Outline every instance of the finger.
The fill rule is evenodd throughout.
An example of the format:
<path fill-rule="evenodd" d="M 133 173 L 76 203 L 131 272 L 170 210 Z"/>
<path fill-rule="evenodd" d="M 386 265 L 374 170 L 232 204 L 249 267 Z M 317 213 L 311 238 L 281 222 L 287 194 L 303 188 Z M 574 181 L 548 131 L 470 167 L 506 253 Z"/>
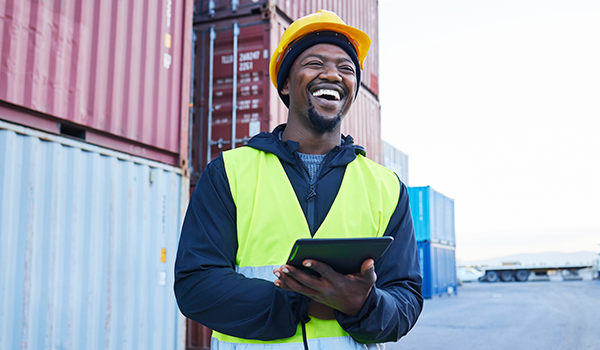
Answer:
<path fill-rule="evenodd" d="M 294 291 L 286 284 L 281 280 L 280 279 L 276 279 L 274 282 L 274 284 L 278 287 L 288 291 Z"/>
<path fill-rule="evenodd" d="M 275 285 L 283 289 L 290 290 L 288 286 L 284 283 L 283 282 L 280 278 L 282 274 L 282 273 L 280 270 L 280 268 L 275 268 L 273 271 L 273 273 L 277 278 L 274 282 Z"/>
<path fill-rule="evenodd" d="M 342 275 L 335 271 L 332 267 L 325 263 L 314 260 L 307 259 L 303 261 L 303 266 L 311 269 L 317 272 L 325 279 L 331 282 L 335 281 L 337 279 L 342 278 Z"/>
<path fill-rule="evenodd" d="M 316 278 L 295 268 L 288 265 L 283 265 L 280 269 L 282 273 L 279 279 L 284 284 L 291 290 L 311 297 L 316 295 L 316 291 L 306 284 L 306 281 L 310 281 Z"/>
<path fill-rule="evenodd" d="M 309 286 L 313 286 L 320 281 L 320 277 L 316 276 L 314 271 L 310 268 L 311 264 L 307 264 L 302 268 L 298 268 L 293 266 L 287 265 L 282 265 L 280 269 L 282 272 L 285 271 L 285 273 L 291 276 L 301 283 Z"/>

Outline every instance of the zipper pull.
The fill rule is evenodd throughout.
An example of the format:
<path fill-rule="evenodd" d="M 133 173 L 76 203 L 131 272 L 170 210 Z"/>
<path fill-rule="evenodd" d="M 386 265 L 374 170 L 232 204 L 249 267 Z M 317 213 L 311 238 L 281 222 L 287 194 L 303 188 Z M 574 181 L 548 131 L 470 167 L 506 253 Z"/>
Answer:
<path fill-rule="evenodd" d="M 306 199 L 306 201 L 310 201 L 312 198 L 316 196 L 316 191 L 314 190 L 314 186 L 312 183 L 310 186 L 310 191 Z"/>

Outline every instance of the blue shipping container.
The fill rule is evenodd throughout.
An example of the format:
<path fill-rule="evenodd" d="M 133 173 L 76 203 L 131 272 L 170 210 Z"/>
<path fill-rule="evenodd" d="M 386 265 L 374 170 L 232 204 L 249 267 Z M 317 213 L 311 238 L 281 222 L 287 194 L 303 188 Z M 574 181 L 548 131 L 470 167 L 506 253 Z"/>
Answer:
<path fill-rule="evenodd" d="M 187 182 L 180 169 L 72 140 L 0 121 L 0 349 L 183 349 L 185 333 L 185 318 L 179 313 L 173 291 L 173 269 L 183 209 L 187 202 Z"/>
<path fill-rule="evenodd" d="M 455 248 L 449 245 L 445 245 L 427 242 L 417 242 L 418 248 L 419 260 L 421 268 L 421 272 L 423 277 L 423 294 L 424 298 L 432 298 L 452 295 L 456 295 L 458 282 L 456 272 Z"/>
<path fill-rule="evenodd" d="M 410 204 L 416 236 L 417 242 L 434 242 L 455 245 L 455 239 L 454 200 L 434 190 L 429 186 L 423 187 L 408 187 Z"/>

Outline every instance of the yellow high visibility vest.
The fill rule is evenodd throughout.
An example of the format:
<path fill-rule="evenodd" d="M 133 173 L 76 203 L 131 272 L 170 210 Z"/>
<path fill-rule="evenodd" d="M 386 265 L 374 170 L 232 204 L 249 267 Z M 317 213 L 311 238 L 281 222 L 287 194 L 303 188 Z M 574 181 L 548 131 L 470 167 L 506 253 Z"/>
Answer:
<path fill-rule="evenodd" d="M 236 257 L 236 270 L 247 277 L 258 278 L 274 281 L 273 269 L 285 263 L 295 241 L 300 238 L 311 238 L 309 227 L 299 202 L 279 159 L 276 155 L 249 147 L 243 147 L 222 153 L 233 200 L 236 206 L 238 249 Z M 393 172 L 359 154 L 356 159 L 348 164 L 338 193 L 325 219 L 315 234 L 314 239 L 327 238 L 380 237 L 384 234 L 389 221 L 397 206 L 400 189 L 399 180 Z M 365 349 L 366 345 L 357 343 L 344 331 L 336 320 L 323 320 L 312 318 L 310 322 L 306 323 L 306 334 L 311 348 L 346 349 Z M 270 341 L 263 341 L 233 337 L 214 331 L 211 349 L 247 349 L 272 348 L 270 345 L 286 343 L 286 349 L 293 345 L 303 348 L 302 330 L 299 324 L 296 334 L 292 337 Z"/>

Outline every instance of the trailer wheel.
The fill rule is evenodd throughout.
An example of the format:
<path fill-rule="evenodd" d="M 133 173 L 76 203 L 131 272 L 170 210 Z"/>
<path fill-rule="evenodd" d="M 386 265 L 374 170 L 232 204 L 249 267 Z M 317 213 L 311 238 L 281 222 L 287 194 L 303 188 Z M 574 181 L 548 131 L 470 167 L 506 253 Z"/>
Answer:
<path fill-rule="evenodd" d="M 502 281 L 504 282 L 508 282 L 512 281 L 513 277 L 513 275 L 511 271 L 503 271 L 500 276 Z"/>
<path fill-rule="evenodd" d="M 498 279 L 498 275 L 496 271 L 487 271 L 485 277 L 488 282 L 496 282 Z"/>
<path fill-rule="evenodd" d="M 515 276 L 517 281 L 522 282 L 527 281 L 527 280 L 529 276 L 529 272 L 525 270 L 521 270 L 517 272 Z"/>

